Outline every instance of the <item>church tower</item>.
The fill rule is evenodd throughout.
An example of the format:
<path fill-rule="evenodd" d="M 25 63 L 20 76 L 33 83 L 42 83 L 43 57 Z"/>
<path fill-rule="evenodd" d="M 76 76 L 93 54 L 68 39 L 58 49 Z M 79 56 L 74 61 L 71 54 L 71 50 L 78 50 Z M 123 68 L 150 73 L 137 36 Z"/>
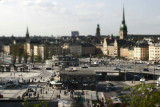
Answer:
<path fill-rule="evenodd" d="M 100 31 L 99 24 L 97 24 L 96 35 L 96 37 L 100 38 Z"/>
<path fill-rule="evenodd" d="M 123 10 L 123 16 L 122 23 L 120 27 L 120 39 L 124 39 L 127 40 L 128 39 L 127 36 L 127 27 L 125 23 L 125 16 L 124 7 Z"/>
<path fill-rule="evenodd" d="M 29 42 L 30 40 L 28 28 L 27 26 L 26 38 L 26 42 Z"/>

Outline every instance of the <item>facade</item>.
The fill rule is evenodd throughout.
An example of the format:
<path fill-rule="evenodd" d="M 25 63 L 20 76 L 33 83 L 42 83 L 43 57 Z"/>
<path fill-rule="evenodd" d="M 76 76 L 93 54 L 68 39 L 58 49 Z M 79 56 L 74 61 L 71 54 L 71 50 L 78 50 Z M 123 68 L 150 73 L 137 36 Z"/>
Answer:
<path fill-rule="evenodd" d="M 113 45 L 114 40 L 112 39 L 110 39 L 104 38 L 103 47 L 103 54 L 105 55 L 109 55 L 110 57 L 110 53 L 111 51 L 108 50 L 112 50 L 112 51 L 114 54 L 114 48 L 113 50 L 114 43 Z M 111 53 L 111 54 L 112 54 L 112 53 Z"/>
<path fill-rule="evenodd" d="M 134 47 L 133 49 L 129 49 L 128 52 L 128 59 L 129 59 L 133 60 L 134 58 Z"/>
<path fill-rule="evenodd" d="M 81 56 L 82 54 L 82 46 L 80 44 L 76 44 L 74 45 L 70 45 L 70 53 L 73 54 L 77 54 Z"/>
<path fill-rule="evenodd" d="M 95 46 L 91 44 L 86 44 L 88 43 L 84 44 L 78 44 L 70 45 L 70 53 L 73 54 L 77 54 L 81 56 L 89 56 L 90 54 L 93 55 L 95 54 Z"/>
<path fill-rule="evenodd" d="M 158 43 L 154 44 L 151 44 L 149 47 L 149 60 L 152 61 L 154 60 L 155 62 L 155 60 L 158 61 L 160 60 L 160 44 Z"/>
<path fill-rule="evenodd" d="M 128 58 L 129 56 L 129 51 L 128 47 L 124 48 L 122 48 L 124 47 L 120 48 L 120 56 L 123 57 Z"/>
<path fill-rule="evenodd" d="M 36 56 L 40 56 L 43 60 L 44 58 L 44 47 L 45 49 L 44 45 L 34 45 L 33 49 L 34 53 L 33 51 L 35 57 Z"/>
<path fill-rule="evenodd" d="M 137 60 L 148 60 L 149 56 L 149 54 L 148 45 L 142 44 L 143 45 L 135 46 L 134 49 L 134 59 Z"/>
<path fill-rule="evenodd" d="M 11 55 L 11 46 L 9 45 L 3 45 L 3 52 L 9 55 L 10 53 Z"/>
<path fill-rule="evenodd" d="M 114 39 L 116 40 L 110 39 L 106 39 L 105 37 L 103 45 L 103 53 L 106 55 L 114 57 L 116 56 L 120 56 L 120 48 L 126 46 L 127 45 L 127 41 L 125 40 L 118 40 Z"/>
<path fill-rule="evenodd" d="M 95 46 L 91 44 L 82 44 L 82 56 L 88 56 L 96 54 L 95 53 Z"/>
<path fill-rule="evenodd" d="M 57 66 L 61 65 L 62 66 L 78 66 L 79 62 L 78 59 L 76 59 L 70 56 L 56 55 L 55 55 L 51 58 L 53 59 L 49 61 L 51 62 L 50 65 Z"/>

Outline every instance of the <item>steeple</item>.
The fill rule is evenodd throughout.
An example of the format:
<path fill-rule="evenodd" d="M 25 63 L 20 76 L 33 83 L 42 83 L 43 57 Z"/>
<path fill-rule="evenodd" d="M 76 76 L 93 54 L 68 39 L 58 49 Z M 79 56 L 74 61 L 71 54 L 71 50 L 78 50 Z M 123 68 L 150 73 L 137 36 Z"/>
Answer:
<path fill-rule="evenodd" d="M 96 37 L 100 37 L 100 31 L 99 24 L 97 24 L 96 35 Z"/>
<path fill-rule="evenodd" d="M 125 15 L 124 6 L 123 8 L 123 17 L 122 24 L 125 24 Z"/>
<path fill-rule="evenodd" d="M 30 37 L 29 36 L 28 26 L 27 25 L 26 37 L 26 41 L 29 41 Z"/>
<path fill-rule="evenodd" d="M 120 27 L 120 39 L 127 39 L 127 27 L 125 23 L 125 11 L 123 6 L 123 14 L 122 19 L 122 23 Z"/>

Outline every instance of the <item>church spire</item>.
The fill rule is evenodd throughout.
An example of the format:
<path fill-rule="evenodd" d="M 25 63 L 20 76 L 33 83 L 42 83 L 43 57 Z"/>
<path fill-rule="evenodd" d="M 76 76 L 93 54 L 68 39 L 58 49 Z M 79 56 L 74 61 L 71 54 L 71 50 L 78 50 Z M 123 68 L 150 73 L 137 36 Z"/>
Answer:
<path fill-rule="evenodd" d="M 124 7 L 123 5 L 123 10 L 122 23 L 120 27 L 120 39 L 127 39 L 127 27 L 125 23 L 125 12 Z"/>
<path fill-rule="evenodd" d="M 97 24 L 96 35 L 98 37 L 100 37 L 100 29 L 99 24 Z"/>
<path fill-rule="evenodd" d="M 26 41 L 29 41 L 30 37 L 29 36 L 28 26 L 27 25 L 26 37 Z"/>
<path fill-rule="evenodd" d="M 125 11 L 123 6 L 123 17 L 122 24 L 125 24 Z"/>

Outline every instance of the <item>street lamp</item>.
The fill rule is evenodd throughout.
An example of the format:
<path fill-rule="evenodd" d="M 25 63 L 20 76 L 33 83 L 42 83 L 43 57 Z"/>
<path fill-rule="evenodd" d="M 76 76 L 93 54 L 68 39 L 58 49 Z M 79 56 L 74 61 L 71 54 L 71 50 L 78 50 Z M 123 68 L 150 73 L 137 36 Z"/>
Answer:
<path fill-rule="evenodd" d="M 153 78 L 155 84 L 155 62 L 154 64 L 154 73 Z"/>
<path fill-rule="evenodd" d="M 136 57 L 134 57 L 134 63 L 135 67 L 134 72 L 132 83 L 133 83 L 134 80 L 135 82 L 135 78 L 136 66 Z"/>
<path fill-rule="evenodd" d="M 126 76 L 125 65 L 124 66 L 124 71 L 125 75 L 124 79 L 126 82 Z"/>

